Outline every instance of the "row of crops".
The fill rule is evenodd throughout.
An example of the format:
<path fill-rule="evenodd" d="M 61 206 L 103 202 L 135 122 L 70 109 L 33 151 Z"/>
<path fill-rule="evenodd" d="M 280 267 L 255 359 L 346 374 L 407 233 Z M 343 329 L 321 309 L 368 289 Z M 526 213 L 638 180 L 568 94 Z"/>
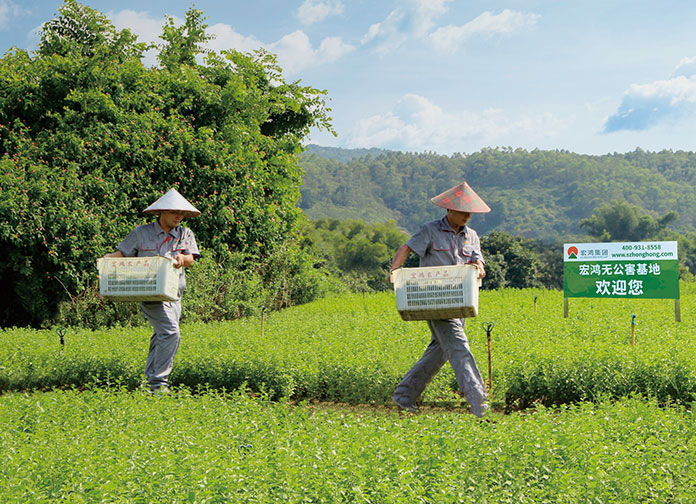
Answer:
<path fill-rule="evenodd" d="M 533 414 L 494 414 L 495 422 L 481 422 L 473 416 L 449 411 L 436 414 L 406 415 L 380 407 L 332 408 L 248 398 L 247 394 L 226 395 L 215 392 L 192 395 L 185 391 L 162 396 L 100 388 L 84 391 L 58 391 L 32 394 L 12 393 L 0 396 L 0 494 L 4 503 L 144 503 L 148 502 L 185 503 L 475 503 L 689 503 L 696 492 L 696 430 L 693 416 L 681 407 L 660 407 L 652 401 L 627 399 L 616 402 L 589 403 L 557 409 L 538 408 Z"/>
<path fill-rule="evenodd" d="M 694 310 L 696 289 L 690 284 L 682 284 L 682 322 L 674 322 L 673 300 L 571 300 L 570 316 L 564 320 L 562 293 L 542 290 L 481 291 L 480 317 L 467 320 L 466 332 L 484 377 L 488 382 L 487 341 L 482 322 L 493 322 L 491 357 L 494 407 L 517 410 L 540 404 L 548 406 L 640 394 L 664 403 L 690 404 L 696 391 L 696 336 Z M 395 385 L 420 355 L 430 339 L 425 322 L 403 322 L 397 314 L 392 293 L 331 298 L 274 313 L 264 320 L 250 319 L 214 324 L 187 325 L 182 328 L 182 343 L 171 378 L 172 384 L 195 389 L 235 390 L 243 384 L 250 390 L 277 399 L 328 401 L 357 404 L 388 404 Z M 139 389 L 150 333 L 146 327 L 96 331 L 64 329 L 62 345 L 59 330 L 10 329 L 0 332 L 0 392 L 75 387 L 93 384 Z M 444 404 L 458 400 L 453 374 L 447 365 L 426 392 L 422 402 Z M 631 323 L 634 315 L 636 345 L 632 346 Z"/>

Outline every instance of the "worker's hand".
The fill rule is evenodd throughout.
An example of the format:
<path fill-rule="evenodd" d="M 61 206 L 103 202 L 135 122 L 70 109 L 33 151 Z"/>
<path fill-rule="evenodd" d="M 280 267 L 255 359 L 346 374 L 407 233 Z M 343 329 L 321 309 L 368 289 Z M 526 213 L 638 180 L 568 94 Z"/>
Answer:
<path fill-rule="evenodd" d="M 180 268 L 184 266 L 185 258 L 185 256 L 181 254 L 177 254 L 173 259 L 175 268 Z"/>
<path fill-rule="evenodd" d="M 125 257 L 123 253 L 119 250 L 118 250 L 115 252 L 109 253 L 104 255 L 102 258 L 106 259 L 109 258 L 120 258 Z"/>
<path fill-rule="evenodd" d="M 392 283 L 391 274 L 394 270 L 399 269 L 403 265 L 412 249 L 408 245 L 404 244 L 398 249 L 396 254 L 394 258 L 389 272 L 387 276 L 387 282 L 391 284 Z"/>
<path fill-rule="evenodd" d="M 179 253 L 173 257 L 174 264 L 175 268 L 188 267 L 193 266 L 194 258 L 192 254 L 183 254 Z"/>
<path fill-rule="evenodd" d="M 483 264 L 479 262 L 475 263 L 478 268 L 479 272 L 479 274 L 478 278 L 481 279 L 485 277 L 486 276 L 486 272 Z"/>

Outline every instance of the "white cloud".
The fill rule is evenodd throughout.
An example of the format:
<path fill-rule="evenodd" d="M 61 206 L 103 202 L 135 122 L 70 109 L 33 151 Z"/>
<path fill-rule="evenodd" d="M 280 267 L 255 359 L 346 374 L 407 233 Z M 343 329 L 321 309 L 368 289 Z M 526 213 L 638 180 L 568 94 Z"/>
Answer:
<path fill-rule="evenodd" d="M 606 120 L 604 127 L 604 132 L 611 132 L 623 130 L 646 130 L 663 121 L 680 117 L 687 115 L 696 114 L 696 57 L 682 59 L 676 69 L 672 78 L 660 80 L 645 84 L 633 84 L 625 91 L 620 105 L 617 111 Z"/>
<path fill-rule="evenodd" d="M 340 0 L 330 0 L 326 2 L 322 1 L 309 0 L 305 0 L 298 10 L 297 16 L 303 24 L 310 25 L 321 21 L 330 16 L 339 15 L 343 13 L 344 7 Z"/>
<path fill-rule="evenodd" d="M 164 23 L 164 18 L 155 19 L 146 12 L 140 12 L 126 9 L 118 12 L 111 11 L 106 14 L 118 30 L 127 29 L 138 36 L 138 41 L 152 43 L 161 42 L 159 36 L 162 32 L 162 27 Z M 182 19 L 173 17 L 176 24 L 184 23 Z"/>
<path fill-rule="evenodd" d="M 403 5 L 391 11 L 385 20 L 371 25 L 362 40 L 362 45 L 373 44 L 379 53 L 387 53 L 397 48 L 411 38 L 424 38 L 435 25 L 435 19 L 447 12 L 447 4 L 454 0 L 410 0 Z"/>
<path fill-rule="evenodd" d="M 10 0 L 0 0 L 0 29 L 9 29 L 14 18 L 24 15 L 30 12 Z"/>
<path fill-rule="evenodd" d="M 512 138 L 543 139 L 555 136 L 562 130 L 568 127 L 568 120 L 562 120 L 548 113 L 537 116 L 512 119 L 503 111 L 498 109 L 490 109 L 479 112 L 445 110 L 424 97 L 413 94 L 405 94 L 391 111 L 360 120 L 349 134 L 345 145 L 352 148 L 367 147 L 379 147 L 413 151 L 434 150 L 440 152 L 451 152 L 462 151 L 471 144 L 502 145 Z"/>
<path fill-rule="evenodd" d="M 208 48 L 217 52 L 222 50 L 233 49 L 243 52 L 249 52 L 261 48 L 277 54 L 279 63 L 286 74 L 294 74 L 307 68 L 334 62 L 355 49 L 355 47 L 345 43 L 339 37 L 328 37 L 322 40 L 318 48 L 314 49 L 308 37 L 303 31 L 299 30 L 285 36 L 273 43 L 265 43 L 252 36 L 246 36 L 233 29 L 229 24 L 218 23 L 207 28 L 207 32 L 215 38 L 208 43 Z M 130 9 L 117 12 L 109 12 L 108 16 L 118 29 L 128 28 L 137 35 L 139 41 L 154 43 L 163 43 L 159 36 L 162 32 L 164 18 L 156 19 L 146 12 L 137 12 Z M 157 50 L 147 51 L 144 58 L 143 63 L 149 66 L 155 65 Z M 183 23 L 183 19 L 172 17 L 176 25 Z"/>
<path fill-rule="evenodd" d="M 429 36 L 435 47 L 449 51 L 454 51 L 470 38 L 476 36 L 488 38 L 497 35 L 510 35 L 521 30 L 535 25 L 541 16 L 534 14 L 527 14 L 506 9 L 499 14 L 494 14 L 489 11 L 483 13 L 471 21 L 461 26 L 449 25 L 438 29 Z"/>
<path fill-rule="evenodd" d="M 355 50 L 355 47 L 349 44 L 344 43 L 340 37 L 328 37 L 321 41 L 319 49 L 316 53 L 318 56 L 318 63 L 333 63 L 345 55 Z"/>
<path fill-rule="evenodd" d="M 690 77 L 696 75 L 696 56 L 694 57 L 687 57 L 682 59 L 677 66 L 674 73 L 675 77 L 681 76 Z"/>
<path fill-rule="evenodd" d="M 374 44 L 378 52 L 383 53 L 388 53 L 402 45 L 407 39 L 406 35 L 399 30 L 405 15 L 401 12 L 393 11 L 383 22 L 372 24 L 363 38 L 361 42 L 363 45 L 370 44 Z"/>
<path fill-rule="evenodd" d="M 245 36 L 234 30 L 229 24 L 218 23 L 211 26 L 206 31 L 215 38 L 208 43 L 208 47 L 214 51 L 218 51 L 233 49 L 243 52 L 249 52 L 258 49 L 264 45 L 261 41 L 252 36 Z"/>
<path fill-rule="evenodd" d="M 672 104 L 676 104 L 684 102 L 696 103 L 696 75 L 689 78 L 682 76 L 667 80 L 656 81 L 652 83 L 640 85 L 636 84 L 631 85 L 625 94 L 639 100 L 659 98 L 664 98 Z"/>
<path fill-rule="evenodd" d="M 416 37 L 422 37 L 428 34 L 435 24 L 435 19 L 446 13 L 448 9 L 446 5 L 453 0 L 415 0 L 413 7 L 413 21 L 412 28 Z"/>
<path fill-rule="evenodd" d="M 282 68 L 291 74 L 296 73 L 307 68 L 334 62 L 344 55 L 354 50 L 353 46 L 346 44 L 338 37 L 327 37 L 321 43 L 318 49 L 313 48 L 307 35 L 303 31 L 298 30 L 281 38 L 276 42 L 267 46 L 268 50 L 276 54 Z"/>

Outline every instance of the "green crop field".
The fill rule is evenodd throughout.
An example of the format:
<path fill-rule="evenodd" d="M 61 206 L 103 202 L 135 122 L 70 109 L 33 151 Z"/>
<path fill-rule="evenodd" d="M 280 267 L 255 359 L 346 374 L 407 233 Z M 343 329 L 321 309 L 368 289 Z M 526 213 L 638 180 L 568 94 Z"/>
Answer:
<path fill-rule="evenodd" d="M 228 396 L 212 392 L 194 395 L 184 392 L 155 397 L 143 392 L 97 389 L 80 392 L 62 391 L 33 394 L 10 393 L 0 397 L 0 494 L 4 503 L 147 503 L 321 503 L 352 502 L 381 503 L 443 503 L 466 502 L 527 503 L 583 503 L 692 502 L 696 487 L 696 425 L 690 412 L 678 407 L 659 408 L 653 401 L 626 399 L 612 403 L 589 403 L 553 410 L 540 407 L 532 414 L 493 415 L 495 423 L 479 422 L 474 416 L 448 411 L 406 415 L 382 408 L 330 408 L 251 399 L 242 393 Z"/>
<path fill-rule="evenodd" d="M 487 341 L 482 322 L 492 322 L 493 413 L 482 423 L 462 407 L 451 370 L 446 366 L 427 391 L 420 415 L 403 415 L 388 403 L 394 387 L 430 341 L 426 323 L 401 321 L 390 293 L 332 298 L 270 314 L 265 320 L 249 319 L 209 325 L 193 324 L 182 327 L 182 343 L 172 378 L 174 393 L 154 396 L 145 392 L 141 378 L 149 336 L 148 327 L 94 331 L 66 328 L 63 346 L 57 330 L 8 329 L 0 332 L 0 452 L 0 494 L 3 502 L 410 502 L 437 503 L 468 502 L 692 502 L 696 487 L 695 424 L 690 408 L 696 391 L 696 352 L 693 310 L 695 285 L 682 284 L 682 322 L 674 322 L 674 301 L 571 299 L 569 318 L 564 319 L 562 293 L 538 290 L 481 291 L 480 316 L 467 321 L 466 331 L 484 377 L 488 379 Z M 631 315 L 636 314 L 635 347 L 631 342 Z"/>
<path fill-rule="evenodd" d="M 498 408 L 519 409 L 542 403 L 547 406 L 639 393 L 662 402 L 690 403 L 696 391 L 696 330 L 693 312 L 695 289 L 693 284 L 682 284 L 682 322 L 674 322 L 674 303 L 670 300 L 571 300 L 569 318 L 563 319 L 563 301 L 561 292 L 537 290 L 481 291 L 479 317 L 467 320 L 466 330 L 482 373 L 487 377 L 487 344 L 482 322 L 495 322 L 492 337 L 493 398 Z M 395 385 L 423 351 L 430 338 L 425 322 L 403 322 L 396 311 L 393 293 L 332 298 L 270 314 L 265 320 L 263 336 L 261 319 L 249 319 L 215 324 L 183 325 L 182 343 L 171 379 L 174 385 L 232 390 L 244 383 L 254 392 L 264 392 L 276 399 L 332 401 L 359 404 L 388 404 Z M 148 327 L 95 331 L 66 329 L 62 347 L 56 330 L 11 329 L 0 332 L 0 391 L 42 390 L 95 383 L 139 388 L 150 333 Z M 452 371 L 446 366 L 422 399 L 427 403 L 457 400 Z M 631 343 L 631 319 L 635 313 L 635 348 Z"/>

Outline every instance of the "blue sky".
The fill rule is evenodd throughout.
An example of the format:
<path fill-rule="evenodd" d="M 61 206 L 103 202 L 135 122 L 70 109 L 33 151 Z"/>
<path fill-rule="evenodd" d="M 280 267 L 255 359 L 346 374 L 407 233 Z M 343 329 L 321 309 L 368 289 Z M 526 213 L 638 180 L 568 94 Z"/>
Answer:
<path fill-rule="evenodd" d="M 286 79 L 328 91 L 336 136 L 313 130 L 310 140 L 316 144 L 349 148 L 378 147 L 412 152 L 469 153 L 488 147 L 560 149 L 587 154 L 667 149 L 696 151 L 696 2 L 684 0 L 529 0 L 525 1 L 429 0 L 197 0 L 194 6 L 205 13 L 210 32 L 217 36 L 210 46 L 215 50 L 233 48 L 248 52 L 261 46 L 277 54 Z M 94 0 L 82 2 L 106 14 L 118 28 L 129 28 L 143 40 L 156 42 L 165 14 L 180 20 L 193 3 L 187 0 L 114 1 Z M 62 2 L 54 0 L 0 0 L 0 44 L 4 51 L 14 46 L 31 50 L 37 46 L 40 24 L 54 17 Z"/>

